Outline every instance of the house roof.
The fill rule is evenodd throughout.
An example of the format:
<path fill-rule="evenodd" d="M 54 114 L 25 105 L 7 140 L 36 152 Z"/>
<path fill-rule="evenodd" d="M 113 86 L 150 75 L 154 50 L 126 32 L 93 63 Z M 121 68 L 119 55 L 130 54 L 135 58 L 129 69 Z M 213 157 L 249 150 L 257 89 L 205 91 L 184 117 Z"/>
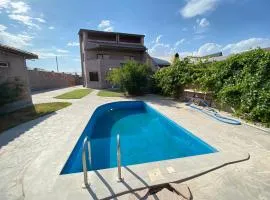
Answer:
<path fill-rule="evenodd" d="M 218 52 L 216 53 L 210 54 L 200 57 L 203 58 L 208 58 L 219 57 L 223 56 L 222 52 Z"/>
<path fill-rule="evenodd" d="M 106 34 L 119 34 L 123 35 L 136 36 L 145 37 L 145 35 L 139 34 L 128 33 L 116 32 L 110 32 L 104 31 L 94 30 L 84 29 L 80 29 L 78 33 L 79 35 L 83 32 L 95 33 Z"/>
<path fill-rule="evenodd" d="M 34 54 L 33 53 L 22 50 L 9 46 L 0 44 L 0 51 L 12 53 L 18 55 L 25 57 L 25 59 L 38 59 L 38 55 Z"/>
<path fill-rule="evenodd" d="M 97 49 L 119 49 L 126 50 L 141 51 L 145 51 L 147 49 L 144 45 L 138 44 L 123 44 L 119 43 L 97 42 L 88 42 L 86 46 L 86 50 Z"/>
<path fill-rule="evenodd" d="M 160 59 L 161 58 L 151 57 L 155 64 L 155 65 L 166 66 L 168 66 L 172 64 L 166 60 Z"/>
<path fill-rule="evenodd" d="M 214 57 L 208 58 L 208 61 L 221 61 L 225 60 L 231 56 L 232 55 L 226 55 L 228 56 L 224 56 Z"/>
<path fill-rule="evenodd" d="M 221 61 L 225 60 L 231 56 L 236 55 L 234 54 L 229 54 L 231 55 L 224 56 L 212 57 L 207 60 L 211 61 Z M 266 47 L 268 48 L 261 48 L 266 51 L 270 51 L 270 47 Z M 242 53 L 244 52 L 240 52 L 240 54 Z M 254 50 L 253 48 L 252 50 Z"/>

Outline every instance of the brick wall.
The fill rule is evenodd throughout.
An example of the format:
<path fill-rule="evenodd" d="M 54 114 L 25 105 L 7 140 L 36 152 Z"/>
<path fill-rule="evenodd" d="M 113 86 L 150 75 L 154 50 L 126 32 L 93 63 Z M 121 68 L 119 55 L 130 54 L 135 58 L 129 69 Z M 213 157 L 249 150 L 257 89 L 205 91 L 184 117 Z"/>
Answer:
<path fill-rule="evenodd" d="M 81 78 L 77 75 L 68 74 L 64 73 L 58 73 L 54 72 L 42 71 L 36 69 L 32 70 L 28 70 L 28 74 L 30 85 L 31 90 L 34 91 L 48 89 L 58 88 L 69 87 L 82 84 L 81 83 Z"/>

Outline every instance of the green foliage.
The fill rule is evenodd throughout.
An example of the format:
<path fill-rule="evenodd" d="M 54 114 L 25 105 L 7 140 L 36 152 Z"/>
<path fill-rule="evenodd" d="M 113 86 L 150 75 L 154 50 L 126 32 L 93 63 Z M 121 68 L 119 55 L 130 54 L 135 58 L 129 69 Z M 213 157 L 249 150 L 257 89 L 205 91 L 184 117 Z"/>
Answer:
<path fill-rule="evenodd" d="M 149 89 L 150 78 L 152 72 L 150 68 L 146 65 L 137 63 L 133 61 L 129 61 L 122 67 L 116 68 L 114 69 L 108 74 L 107 79 L 109 81 L 113 84 L 121 87 L 120 88 L 120 89 L 128 92 L 128 94 L 133 95 L 141 95 Z"/>
<path fill-rule="evenodd" d="M 195 63 L 190 62 L 188 59 L 180 60 L 176 60 L 170 67 L 162 69 L 156 72 L 153 77 L 157 86 L 160 90 L 162 94 L 177 97 L 179 97 L 185 87 L 192 87 L 200 90 L 213 92 L 214 98 L 222 105 L 232 107 L 238 115 L 243 117 L 249 120 L 261 122 L 270 127 L 270 53 L 261 49 L 254 50 L 232 56 L 224 61 L 216 62 L 209 62 L 206 60 Z"/>
<path fill-rule="evenodd" d="M 215 62 L 209 65 L 207 71 L 200 77 L 200 81 L 202 88 L 209 91 L 213 91 L 216 98 L 220 103 L 228 105 L 234 108 L 237 114 L 242 116 L 249 120 L 262 122 L 270 126 L 270 53 L 261 49 L 254 50 L 232 56 L 226 60 L 221 62 Z"/>
<path fill-rule="evenodd" d="M 181 60 L 179 59 L 175 60 L 171 66 L 166 68 L 163 68 L 159 70 L 155 73 L 153 77 L 155 82 L 157 86 L 160 90 L 162 94 L 175 97 L 176 98 L 178 98 L 182 95 L 185 85 L 188 84 L 192 82 L 192 77 L 191 75 L 193 70 L 194 64 L 190 63 L 188 59 Z"/>
<path fill-rule="evenodd" d="M 23 87 L 23 85 L 18 78 L 15 78 L 13 82 L 5 82 L 1 84 L 0 85 L 0 106 L 4 105 L 5 104 L 13 102 L 20 99 Z"/>

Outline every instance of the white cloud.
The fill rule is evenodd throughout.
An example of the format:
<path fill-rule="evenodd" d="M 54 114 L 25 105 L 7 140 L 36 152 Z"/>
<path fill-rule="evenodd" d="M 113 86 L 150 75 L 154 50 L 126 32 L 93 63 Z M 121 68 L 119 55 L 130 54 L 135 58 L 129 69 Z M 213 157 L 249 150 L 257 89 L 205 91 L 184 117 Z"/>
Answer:
<path fill-rule="evenodd" d="M 222 50 L 222 46 L 215 43 L 207 43 L 203 45 L 198 49 L 197 54 L 200 56 L 202 56 L 210 54 L 216 53 Z"/>
<path fill-rule="evenodd" d="M 101 30 L 111 32 L 114 30 L 114 26 L 113 28 L 112 24 L 110 20 L 102 20 L 98 26 L 98 29 Z"/>
<path fill-rule="evenodd" d="M 9 14 L 11 15 L 8 15 L 10 19 L 12 19 L 19 22 L 20 23 L 24 24 L 25 25 L 29 28 L 33 28 L 40 29 L 40 26 L 36 24 L 33 22 L 33 18 L 29 16 L 25 15 Z"/>
<path fill-rule="evenodd" d="M 196 34 L 200 34 L 205 32 L 207 31 L 209 26 L 210 26 L 210 22 L 205 18 L 201 18 L 203 19 L 197 19 L 196 21 L 196 25 L 193 27 Z"/>
<path fill-rule="evenodd" d="M 0 10 L 4 9 L 7 13 L 19 14 L 23 14 L 27 13 L 31 9 L 29 5 L 27 3 L 20 1 L 15 2 L 10 0 L 1 0 L 0 3 Z"/>
<path fill-rule="evenodd" d="M 8 28 L 7 27 L 1 24 L 0 25 L 0 31 L 4 31 Z"/>
<path fill-rule="evenodd" d="M 183 32 L 185 32 L 189 30 L 185 27 L 183 28 L 182 29 Z"/>
<path fill-rule="evenodd" d="M 169 44 L 161 42 L 162 35 L 160 35 L 153 41 L 152 42 L 152 47 L 151 45 L 148 51 L 152 56 L 157 57 L 168 60 L 170 60 L 172 54 L 173 55 L 175 51 L 175 48 L 174 48 Z"/>
<path fill-rule="evenodd" d="M 186 18 L 189 18 L 204 14 L 207 12 L 211 11 L 215 9 L 219 1 L 220 0 L 187 0 L 187 2 L 185 6 L 180 10 L 181 15 Z"/>
<path fill-rule="evenodd" d="M 33 38 L 33 37 L 25 33 L 23 34 L 13 34 L 6 31 L 7 29 L 7 27 L 5 26 L 0 24 L 0 42 L 7 45 L 14 46 L 18 48 L 21 48 L 27 46 L 32 46 L 31 41 Z"/>
<path fill-rule="evenodd" d="M 53 26 L 49 26 L 48 29 L 53 30 L 56 28 Z"/>
<path fill-rule="evenodd" d="M 228 52 L 231 53 L 236 53 L 252 49 L 260 47 L 263 48 L 269 47 L 270 45 L 270 39 L 268 38 L 251 38 L 249 39 L 240 41 L 236 43 L 229 44 L 224 47 L 223 50 Z"/>
<path fill-rule="evenodd" d="M 81 59 L 79 58 L 74 58 L 73 61 L 77 62 L 81 62 Z"/>
<path fill-rule="evenodd" d="M 67 46 L 79 46 L 79 42 L 69 42 L 68 41 Z"/>
<path fill-rule="evenodd" d="M 201 46 L 197 51 L 191 52 L 186 52 L 185 51 L 186 55 L 203 56 L 208 55 L 214 53 L 220 52 L 220 51 L 224 54 L 222 55 L 227 55 L 231 54 L 238 53 L 257 48 L 265 48 L 270 46 L 270 39 L 268 38 L 249 38 L 251 39 L 243 40 L 238 42 L 225 45 L 221 45 L 216 43 L 207 43 Z"/>
<path fill-rule="evenodd" d="M 70 55 L 66 52 L 62 52 L 62 49 L 50 48 L 52 49 L 35 49 L 31 51 L 35 53 L 38 55 L 39 55 L 40 60 L 41 59 L 51 59 L 57 57 L 55 56 L 60 57 L 69 57 Z M 64 49 L 63 51 L 65 51 Z"/>
<path fill-rule="evenodd" d="M 56 49 L 56 52 L 61 53 L 68 53 L 69 51 L 68 50 L 60 49 Z"/>
<path fill-rule="evenodd" d="M 8 8 L 10 4 L 10 0 L 1 0 L 0 3 L 0 10 L 3 9 L 7 9 Z"/>
<path fill-rule="evenodd" d="M 110 27 L 104 28 L 103 31 L 112 32 L 113 31 L 113 27 L 111 25 Z"/>
<path fill-rule="evenodd" d="M 16 2 L 11 2 L 10 0 L 10 6 L 11 6 L 13 10 L 12 9 L 12 13 L 17 14 L 27 13 L 30 9 L 30 6 L 24 2 L 20 1 Z"/>
<path fill-rule="evenodd" d="M 9 18 L 27 26 L 27 27 L 32 29 L 33 28 L 40 29 L 40 26 L 36 23 L 46 23 L 46 22 L 43 18 L 39 17 L 33 17 L 29 15 L 29 11 L 31 10 L 31 7 L 26 3 L 22 1 L 18 1 L 16 2 L 9 0 L 0 0 L 0 10 L 4 10 L 8 15 Z"/>
<path fill-rule="evenodd" d="M 159 43 L 160 40 L 163 35 L 158 35 L 155 41 L 157 43 Z"/>
<path fill-rule="evenodd" d="M 47 23 L 45 22 L 47 21 L 42 18 L 31 18 L 35 20 L 36 20 L 41 23 Z"/>
<path fill-rule="evenodd" d="M 179 45 L 184 43 L 185 42 L 185 38 L 184 38 L 180 40 L 175 43 L 176 48 L 178 45 L 179 47 Z"/>
<path fill-rule="evenodd" d="M 201 18 L 203 19 L 197 19 L 197 21 L 196 21 L 199 27 L 205 28 L 209 26 L 210 24 L 210 22 L 205 18 Z"/>
<path fill-rule="evenodd" d="M 102 29 L 103 28 L 110 26 L 110 20 L 102 20 L 98 26 L 98 28 Z"/>
<path fill-rule="evenodd" d="M 225 45 L 221 45 L 216 43 L 206 43 L 199 47 L 197 50 L 193 51 L 179 51 L 178 46 L 179 45 L 185 41 L 183 39 L 175 42 L 174 45 L 163 43 L 159 40 L 156 44 L 156 39 L 152 42 L 148 52 L 152 55 L 152 56 L 162 58 L 168 60 L 177 52 L 179 53 L 181 57 L 192 56 L 203 56 L 219 52 L 223 52 L 223 55 L 227 55 L 231 54 L 238 53 L 259 47 L 262 48 L 270 47 L 270 38 L 249 38 L 251 39 L 242 40 L 238 42 Z"/>

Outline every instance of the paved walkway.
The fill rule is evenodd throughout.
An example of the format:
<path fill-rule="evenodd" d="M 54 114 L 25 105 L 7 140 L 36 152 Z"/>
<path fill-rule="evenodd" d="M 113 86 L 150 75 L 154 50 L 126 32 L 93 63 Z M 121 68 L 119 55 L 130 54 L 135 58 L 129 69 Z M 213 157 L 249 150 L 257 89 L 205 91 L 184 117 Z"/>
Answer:
<path fill-rule="evenodd" d="M 71 106 L 64 109 L 60 110 L 53 114 L 28 122 L 6 131 L 0 135 L 0 200 L 28 199 L 29 195 L 39 200 L 39 195 L 49 193 L 53 188 L 52 177 L 56 179 L 59 175 L 54 172 L 43 170 L 43 166 L 50 165 L 59 171 L 63 165 L 56 161 L 61 159 L 62 148 L 69 143 L 77 143 L 73 140 L 76 129 L 84 127 L 96 107 L 107 102 L 118 100 L 127 100 L 123 98 L 106 98 L 96 96 L 96 90 L 89 95 L 79 100 L 73 101 Z M 202 114 L 189 109 L 183 104 L 153 96 L 139 98 L 147 101 L 158 110 L 217 148 L 225 148 L 237 151 L 245 150 L 251 154 L 250 160 L 236 164 L 229 165 L 193 179 L 186 181 L 190 188 L 193 195 L 194 199 L 270 199 L 270 134 L 245 125 L 237 126 L 226 125 L 209 118 Z M 68 88 L 60 90 L 37 94 L 33 95 L 33 101 L 38 102 L 55 101 L 52 97 L 72 88 Z M 66 191 L 73 187 L 81 187 L 80 183 L 75 183 L 66 187 Z M 59 199 L 66 199 L 67 195 L 63 193 L 59 195 Z M 55 158 L 55 162 L 47 163 L 51 158 Z M 65 152 L 66 157 L 71 152 Z M 34 183 L 26 185 L 22 184 L 32 182 Z M 49 177 L 47 179 L 38 177 Z"/>
<path fill-rule="evenodd" d="M 73 106 L 78 100 L 67 100 L 55 99 L 53 97 L 78 88 L 82 88 L 80 85 L 75 87 L 72 87 L 48 91 L 33 94 L 32 97 L 33 103 L 41 103 L 61 101 L 69 101 L 73 103 L 73 105 L 69 107 L 58 111 L 54 113 L 28 122 L 8 130 L 0 134 L 0 200 L 11 199 L 23 199 L 24 193 L 22 183 L 23 174 L 29 165 L 33 160 L 37 159 L 41 152 L 50 147 L 55 148 L 49 145 L 57 144 L 58 137 L 61 132 L 68 131 L 73 128 L 73 124 L 68 122 L 74 120 L 74 112 L 72 115 Z"/>
<path fill-rule="evenodd" d="M 69 92 L 76 89 L 83 89 L 83 87 L 81 86 L 75 86 L 73 87 L 64 88 L 60 89 L 48 90 L 33 92 L 32 95 L 32 100 L 34 104 L 42 103 L 53 102 L 57 102 L 66 101 L 73 102 L 79 100 L 77 99 L 59 99 L 53 98 L 64 93 Z"/>

